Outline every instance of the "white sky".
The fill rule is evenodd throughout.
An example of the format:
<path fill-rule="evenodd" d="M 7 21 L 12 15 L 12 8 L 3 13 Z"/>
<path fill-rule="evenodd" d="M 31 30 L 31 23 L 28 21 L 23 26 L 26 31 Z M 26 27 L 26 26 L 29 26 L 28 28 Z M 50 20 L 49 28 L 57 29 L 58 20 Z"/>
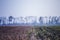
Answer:
<path fill-rule="evenodd" d="M 60 16 L 60 0 L 0 0 L 0 16 L 11 16 L 9 15 L 17 17 L 24 16 Z"/>

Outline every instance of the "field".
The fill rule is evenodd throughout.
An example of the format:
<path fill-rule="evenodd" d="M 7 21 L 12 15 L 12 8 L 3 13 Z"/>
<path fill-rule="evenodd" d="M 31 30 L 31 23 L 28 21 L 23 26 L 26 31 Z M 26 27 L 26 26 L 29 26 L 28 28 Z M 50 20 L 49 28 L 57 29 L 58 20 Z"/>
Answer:
<path fill-rule="evenodd" d="M 60 26 L 48 26 L 50 27 L 42 26 L 0 26 L 0 40 L 60 40 Z"/>

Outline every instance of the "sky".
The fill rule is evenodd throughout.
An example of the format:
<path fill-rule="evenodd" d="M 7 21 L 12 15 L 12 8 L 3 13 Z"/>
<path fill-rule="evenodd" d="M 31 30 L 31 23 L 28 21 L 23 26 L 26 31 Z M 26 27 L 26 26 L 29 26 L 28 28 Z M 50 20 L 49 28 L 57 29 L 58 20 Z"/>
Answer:
<path fill-rule="evenodd" d="M 5 17 L 12 16 L 16 17 L 25 16 L 60 16 L 60 0 L 0 0 L 0 17 L 3 16 L 7 16 Z"/>

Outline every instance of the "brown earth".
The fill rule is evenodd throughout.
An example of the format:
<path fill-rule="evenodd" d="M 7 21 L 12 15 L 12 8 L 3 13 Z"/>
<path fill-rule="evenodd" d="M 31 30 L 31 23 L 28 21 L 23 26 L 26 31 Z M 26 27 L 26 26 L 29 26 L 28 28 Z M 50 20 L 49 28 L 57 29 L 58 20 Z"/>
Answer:
<path fill-rule="evenodd" d="M 27 26 L 0 26 L 0 40 L 29 40 L 29 33 L 32 32 L 33 27 Z"/>

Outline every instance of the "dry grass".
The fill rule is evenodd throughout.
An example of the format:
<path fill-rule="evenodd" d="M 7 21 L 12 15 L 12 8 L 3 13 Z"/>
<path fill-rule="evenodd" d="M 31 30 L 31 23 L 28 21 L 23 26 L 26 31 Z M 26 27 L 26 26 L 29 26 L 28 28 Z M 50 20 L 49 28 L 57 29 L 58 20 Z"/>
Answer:
<path fill-rule="evenodd" d="M 31 32 L 32 27 L 28 26 L 2 26 L 4 27 L 0 27 L 0 40 L 29 40 L 29 38 L 28 33 Z"/>

